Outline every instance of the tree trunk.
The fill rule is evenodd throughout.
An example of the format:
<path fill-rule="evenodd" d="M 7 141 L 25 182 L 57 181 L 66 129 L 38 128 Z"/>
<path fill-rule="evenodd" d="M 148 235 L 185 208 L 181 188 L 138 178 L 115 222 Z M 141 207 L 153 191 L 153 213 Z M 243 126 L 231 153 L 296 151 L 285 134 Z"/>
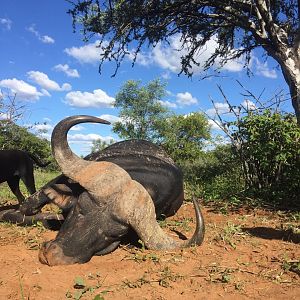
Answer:
<path fill-rule="evenodd" d="M 290 85 L 289 85 L 291 97 L 292 99 L 292 104 L 295 111 L 296 116 L 298 125 L 300 126 L 300 78 L 297 78 L 298 82 L 297 84 L 297 82 Z"/>
<path fill-rule="evenodd" d="M 272 55 L 275 60 L 280 64 L 284 78 L 288 85 L 291 97 L 292 106 L 293 106 L 297 120 L 298 125 L 300 126 L 300 59 L 296 52 L 295 54 L 295 49 L 287 48 L 283 51 L 282 50 L 280 55 Z"/>

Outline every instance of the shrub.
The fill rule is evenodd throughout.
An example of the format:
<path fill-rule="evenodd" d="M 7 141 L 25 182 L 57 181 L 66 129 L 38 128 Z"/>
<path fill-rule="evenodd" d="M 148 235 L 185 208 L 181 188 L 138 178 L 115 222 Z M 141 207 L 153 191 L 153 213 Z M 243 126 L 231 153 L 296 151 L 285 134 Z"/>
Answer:
<path fill-rule="evenodd" d="M 236 155 L 242 166 L 246 187 L 249 193 L 253 195 L 269 201 L 281 202 L 282 204 L 286 204 L 299 201 L 300 189 L 300 128 L 297 124 L 295 117 L 291 114 L 286 114 L 265 110 L 263 113 L 253 112 L 242 118 L 235 124 L 237 128 L 233 136 L 236 141 L 240 141 L 239 147 L 236 148 Z"/>
<path fill-rule="evenodd" d="M 228 199 L 240 193 L 244 186 L 243 178 L 241 175 L 241 168 L 234 154 L 230 145 L 222 145 L 224 146 L 219 146 L 215 149 L 207 152 L 203 152 L 195 161 L 185 161 L 180 164 L 184 174 L 186 185 L 187 194 L 193 196 L 202 197 L 206 200 L 217 199 Z"/>

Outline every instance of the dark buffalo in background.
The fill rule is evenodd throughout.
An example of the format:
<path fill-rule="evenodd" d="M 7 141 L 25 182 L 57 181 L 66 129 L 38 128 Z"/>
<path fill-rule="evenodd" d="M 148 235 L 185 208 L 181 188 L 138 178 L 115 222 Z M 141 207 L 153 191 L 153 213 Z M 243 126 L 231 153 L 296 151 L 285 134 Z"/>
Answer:
<path fill-rule="evenodd" d="M 33 155 L 27 152 L 21 150 L 13 149 L 8 150 L 0 150 L 0 183 L 7 182 L 11 190 L 21 204 L 25 199 L 19 188 L 20 179 L 23 181 L 29 193 L 32 194 L 36 192 L 34 177 L 34 163 L 41 167 L 46 167 L 50 162 L 44 163 L 37 158 Z"/>

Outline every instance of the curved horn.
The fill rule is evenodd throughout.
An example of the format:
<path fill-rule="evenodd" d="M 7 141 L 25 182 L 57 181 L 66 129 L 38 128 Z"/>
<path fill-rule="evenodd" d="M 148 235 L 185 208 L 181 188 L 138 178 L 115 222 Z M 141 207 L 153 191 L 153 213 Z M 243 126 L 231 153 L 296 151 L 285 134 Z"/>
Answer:
<path fill-rule="evenodd" d="M 90 162 L 84 160 L 73 153 L 68 144 L 67 139 L 67 134 L 70 128 L 80 123 L 86 123 L 88 122 L 106 124 L 110 124 L 110 122 L 96 117 L 84 115 L 79 115 L 75 116 L 72 116 L 64 119 L 57 124 L 52 132 L 51 141 L 52 152 L 54 157 L 58 164 L 61 168 L 64 174 L 74 180 L 74 174 L 76 174 L 76 170 L 80 169 L 90 164 Z"/>
<path fill-rule="evenodd" d="M 198 201 L 193 199 L 196 216 L 196 228 L 192 237 L 185 241 L 179 241 L 174 239 L 166 234 L 159 225 L 156 220 L 155 208 L 152 199 L 145 189 L 139 183 L 132 181 L 135 186 L 134 190 L 128 186 L 124 194 L 127 199 L 133 199 L 133 201 L 126 201 L 126 207 L 121 213 L 125 218 L 127 222 L 136 232 L 147 248 L 161 250 L 166 250 L 189 247 L 189 246 L 202 244 L 204 238 L 205 228 L 204 221 Z"/>
<path fill-rule="evenodd" d="M 203 215 L 202 215 L 198 201 L 193 199 L 194 206 L 196 215 L 196 228 L 193 235 L 190 239 L 184 241 L 176 240 L 166 234 L 159 225 L 156 220 L 151 222 L 151 217 L 148 222 L 144 217 L 143 222 L 146 222 L 141 225 L 134 227 L 132 223 L 131 225 L 137 232 L 139 236 L 144 243 L 147 248 L 157 250 L 168 250 L 188 247 L 202 244 L 204 237 L 205 229 Z"/>

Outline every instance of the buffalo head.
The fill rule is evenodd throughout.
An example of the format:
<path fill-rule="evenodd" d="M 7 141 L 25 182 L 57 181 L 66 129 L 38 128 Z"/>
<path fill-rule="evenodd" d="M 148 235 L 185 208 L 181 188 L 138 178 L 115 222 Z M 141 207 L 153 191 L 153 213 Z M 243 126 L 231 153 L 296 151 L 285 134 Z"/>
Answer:
<path fill-rule="evenodd" d="M 88 116 L 74 116 L 65 119 L 58 123 L 53 131 L 51 141 L 53 154 L 64 175 L 76 182 L 83 188 L 83 192 L 77 197 L 55 240 L 44 243 L 38 256 L 41 262 L 50 265 L 81 263 L 89 261 L 93 255 L 102 255 L 113 251 L 132 228 L 146 246 L 151 249 L 168 250 L 202 244 L 204 235 L 204 221 L 198 203 L 194 201 L 197 225 L 194 233 L 191 239 L 184 241 L 175 240 L 164 233 L 156 220 L 155 206 L 148 191 L 139 183 L 133 179 L 125 170 L 113 162 L 105 161 L 88 161 L 78 157 L 71 150 L 67 141 L 67 134 L 70 128 L 76 124 L 88 122 L 109 124 L 100 118 Z"/>

